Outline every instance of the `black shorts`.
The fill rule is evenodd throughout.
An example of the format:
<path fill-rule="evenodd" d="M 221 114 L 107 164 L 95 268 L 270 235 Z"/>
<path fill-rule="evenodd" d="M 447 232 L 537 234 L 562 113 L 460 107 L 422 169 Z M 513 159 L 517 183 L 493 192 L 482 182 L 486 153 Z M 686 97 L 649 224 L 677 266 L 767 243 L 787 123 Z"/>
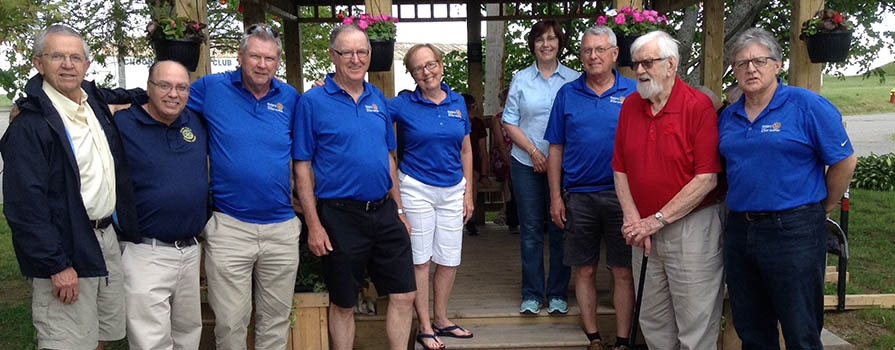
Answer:
<path fill-rule="evenodd" d="M 340 307 L 351 308 L 357 304 L 357 295 L 365 277 L 365 272 L 369 271 L 378 294 L 404 293 L 416 290 L 410 239 L 405 227 L 398 217 L 396 203 L 390 198 L 386 198 L 381 204 L 367 209 L 358 201 L 339 199 L 320 199 L 317 206 L 318 216 L 329 237 L 333 250 L 322 258 L 324 276 L 330 297 L 330 301 Z"/>
<path fill-rule="evenodd" d="M 623 237 L 621 231 L 623 220 L 623 215 L 614 189 L 596 192 L 567 192 L 562 195 L 566 209 L 566 220 L 564 234 L 564 254 L 563 263 L 568 266 L 596 265 L 599 261 L 600 247 L 601 240 L 605 242 L 607 254 L 606 259 L 608 267 L 631 267 L 632 250 Z"/>

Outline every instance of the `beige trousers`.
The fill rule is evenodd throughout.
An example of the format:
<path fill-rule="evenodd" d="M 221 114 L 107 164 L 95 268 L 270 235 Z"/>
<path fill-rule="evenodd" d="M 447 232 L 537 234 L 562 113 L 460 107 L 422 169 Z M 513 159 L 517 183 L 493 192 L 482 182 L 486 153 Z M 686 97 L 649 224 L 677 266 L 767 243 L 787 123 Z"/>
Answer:
<path fill-rule="evenodd" d="M 665 350 L 701 350 L 716 349 L 720 325 L 723 291 L 722 221 L 723 205 L 713 204 L 690 213 L 682 219 L 668 225 L 652 236 L 652 247 L 648 262 L 639 322 L 645 339 L 650 349 Z M 632 261 L 635 285 L 639 281 L 643 252 L 642 248 L 634 247 Z"/>
<path fill-rule="evenodd" d="M 286 348 L 286 343 L 296 275 L 299 261 L 298 244 L 300 229 L 299 219 L 293 218 L 279 223 L 263 224 L 247 223 L 220 212 L 215 212 L 204 229 L 207 236 L 204 249 L 205 259 L 205 269 L 208 285 L 208 301 L 215 314 L 215 326 L 216 350 L 237 350 L 246 348 L 246 337 L 253 299 L 255 310 L 255 350 L 282 350 Z"/>
<path fill-rule="evenodd" d="M 125 287 L 127 311 L 127 335 L 130 350 L 194 350 L 199 348 L 202 327 L 199 276 L 201 250 L 199 244 L 179 249 L 171 247 L 123 242 L 122 264 L 125 277 Z"/>

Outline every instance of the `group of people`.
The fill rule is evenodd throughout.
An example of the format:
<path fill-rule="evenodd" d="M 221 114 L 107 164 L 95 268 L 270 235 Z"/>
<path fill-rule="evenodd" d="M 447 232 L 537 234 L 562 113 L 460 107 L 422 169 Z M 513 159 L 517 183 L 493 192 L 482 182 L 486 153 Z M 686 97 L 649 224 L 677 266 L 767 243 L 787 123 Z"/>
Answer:
<path fill-rule="evenodd" d="M 372 51 L 365 31 L 348 23 L 331 32 L 329 53 L 336 70 L 303 95 L 274 77 L 283 50 L 276 30 L 261 23 L 245 30 L 239 50 L 237 71 L 205 75 L 191 84 L 185 67 L 173 61 L 156 62 L 150 67 L 146 90 L 105 90 L 83 79 L 90 62 L 86 45 L 77 32 L 63 25 L 51 25 L 35 38 L 32 61 L 39 73 L 29 80 L 17 115 L 0 143 L 4 163 L 4 209 L 21 269 L 33 287 L 32 314 L 40 349 L 92 349 L 127 335 L 131 349 L 196 349 L 200 340 L 199 257 L 204 254 L 209 303 L 215 314 L 215 340 L 217 349 L 243 349 L 254 304 L 256 349 L 285 349 L 298 256 L 300 223 L 291 204 L 293 183 L 307 228 L 309 251 L 323 258 L 323 275 L 330 295 L 329 330 L 334 350 L 354 347 L 354 307 L 367 272 L 380 295 L 387 295 L 386 332 L 391 349 L 406 349 L 415 309 L 419 329 L 414 339 L 426 349 L 445 349 L 441 337 L 472 338 L 474 333 L 448 319 L 447 304 L 460 261 L 464 226 L 474 211 L 475 162 L 472 151 L 483 137 L 474 135 L 468 100 L 445 84 L 443 54 L 432 44 L 414 45 L 403 60 L 417 88 L 390 99 L 365 79 Z M 634 306 L 634 281 L 649 255 L 639 322 L 650 349 L 710 349 L 718 337 L 725 276 L 736 328 L 746 350 L 776 348 L 779 320 L 788 348 L 821 349 L 825 239 L 824 219 L 844 193 L 856 161 L 837 108 L 811 91 L 785 85 L 778 78 L 782 57 L 774 37 L 760 29 L 748 29 L 733 43 L 729 59 L 743 96 L 717 115 L 709 97 L 678 79 L 678 42 L 661 30 L 641 36 L 632 47 L 634 80 L 614 68 L 619 49 L 612 29 L 595 25 L 583 34 L 579 51 L 583 74 L 564 66 L 558 59 L 567 42 L 561 26 L 548 19 L 533 26 L 527 43 L 536 60 L 512 79 L 501 120 L 512 145 L 509 169 L 520 226 L 522 273 L 520 314 L 565 313 L 569 311 L 567 291 L 572 269 L 583 328 L 592 349 L 605 349 L 596 321 L 597 294 L 594 283 L 601 242 L 606 244 L 606 262 L 613 276 L 617 335 L 613 349 L 627 349 Z M 544 236 L 549 240 L 549 271 L 544 269 Z M 436 264 L 429 313 L 430 263 Z M 108 104 L 132 104 L 113 114 Z"/>

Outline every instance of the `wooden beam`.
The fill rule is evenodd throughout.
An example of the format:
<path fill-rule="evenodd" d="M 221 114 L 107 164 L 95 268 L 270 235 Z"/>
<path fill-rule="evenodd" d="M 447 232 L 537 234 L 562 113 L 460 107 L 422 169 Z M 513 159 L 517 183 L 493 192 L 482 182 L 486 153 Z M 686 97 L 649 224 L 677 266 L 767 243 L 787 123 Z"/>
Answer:
<path fill-rule="evenodd" d="M 703 23 L 704 33 L 703 56 L 703 85 L 710 89 L 718 96 L 722 96 L 722 82 L 725 69 L 723 65 L 724 45 L 724 0 L 703 0 L 704 21 Z"/>
<path fill-rule="evenodd" d="M 895 294 L 863 294 L 859 295 L 846 295 L 846 310 L 866 309 L 874 307 L 889 308 L 895 307 Z M 835 310 L 837 306 L 837 295 L 824 295 L 824 306 L 825 310 Z"/>
<path fill-rule="evenodd" d="M 303 85 L 303 75 L 301 61 L 302 61 L 301 48 L 301 36 L 300 25 L 297 21 L 283 20 L 283 33 L 282 42 L 284 49 L 284 56 L 287 82 L 300 92 L 304 92 Z"/>
<path fill-rule="evenodd" d="M 643 0 L 612 0 L 612 8 L 618 9 L 624 6 L 630 6 L 636 9 L 642 9 L 643 5 Z M 622 75 L 633 78 L 635 77 L 633 70 L 629 67 L 617 67 L 618 70 Z"/>
<path fill-rule="evenodd" d="M 800 40 L 799 37 L 801 30 L 801 23 L 812 17 L 817 10 L 823 8 L 824 4 L 824 0 L 792 0 L 792 12 L 790 28 L 790 52 L 789 73 L 788 84 L 809 89 L 819 93 L 821 85 L 821 74 L 823 66 L 820 64 L 811 63 L 809 59 L 805 42 Z"/>
<path fill-rule="evenodd" d="M 369 82 L 379 88 L 387 98 L 395 96 L 394 81 L 394 72 L 395 68 L 394 63 L 389 71 L 381 72 L 368 72 Z M 392 0 L 364 0 L 365 11 L 375 16 L 376 15 L 385 14 L 392 15 Z"/>
<path fill-rule="evenodd" d="M 202 23 L 208 23 L 207 10 L 207 5 L 205 1 L 199 0 L 176 0 L 175 7 L 175 12 L 177 16 L 183 16 Z M 190 80 L 194 81 L 200 77 L 211 72 L 210 63 L 210 52 L 208 43 L 207 41 L 200 46 L 200 56 L 196 71 L 190 73 Z M 208 34 L 208 29 L 204 30 L 206 38 Z"/>

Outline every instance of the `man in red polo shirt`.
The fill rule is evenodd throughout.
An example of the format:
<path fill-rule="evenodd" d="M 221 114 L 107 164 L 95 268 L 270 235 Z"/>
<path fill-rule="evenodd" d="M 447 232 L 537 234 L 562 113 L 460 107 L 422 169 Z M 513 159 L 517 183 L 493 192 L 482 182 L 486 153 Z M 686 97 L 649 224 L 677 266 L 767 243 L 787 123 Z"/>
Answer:
<path fill-rule="evenodd" d="M 721 206 L 718 202 L 717 174 L 721 169 L 718 147 L 717 118 L 711 102 L 704 94 L 687 85 L 676 76 L 679 60 L 678 43 L 665 32 L 655 31 L 642 36 L 632 45 L 633 67 L 637 80 L 637 90 L 624 101 L 619 118 L 612 162 L 616 191 L 624 216 L 622 232 L 628 243 L 634 246 L 632 261 L 635 282 L 639 279 L 640 265 L 643 254 L 651 257 L 647 268 L 639 321 L 649 348 L 670 349 L 716 349 L 721 310 L 723 277 L 721 234 L 723 228 Z"/>

